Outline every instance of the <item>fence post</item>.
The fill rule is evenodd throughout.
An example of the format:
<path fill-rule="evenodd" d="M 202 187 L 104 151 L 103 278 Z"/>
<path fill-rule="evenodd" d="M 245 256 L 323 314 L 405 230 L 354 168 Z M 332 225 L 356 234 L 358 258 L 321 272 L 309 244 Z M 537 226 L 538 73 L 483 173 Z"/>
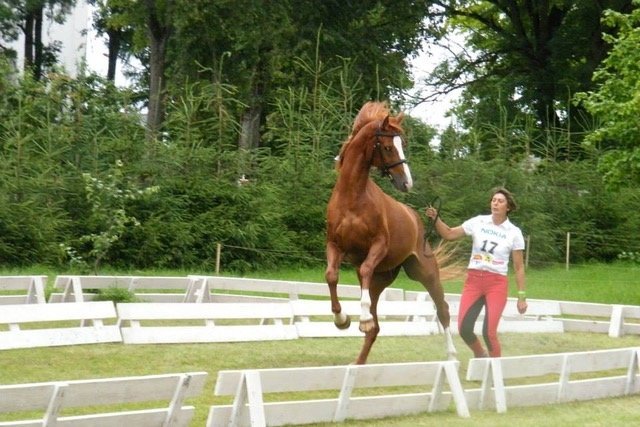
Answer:
<path fill-rule="evenodd" d="M 568 272 L 569 268 L 570 250 L 570 232 L 567 232 L 566 239 L 566 259 L 565 264 L 566 262 L 566 269 Z"/>
<path fill-rule="evenodd" d="M 218 275 L 220 270 L 220 266 L 221 248 L 221 244 L 219 243 L 217 243 L 216 250 L 216 256 L 215 271 L 216 275 Z"/>

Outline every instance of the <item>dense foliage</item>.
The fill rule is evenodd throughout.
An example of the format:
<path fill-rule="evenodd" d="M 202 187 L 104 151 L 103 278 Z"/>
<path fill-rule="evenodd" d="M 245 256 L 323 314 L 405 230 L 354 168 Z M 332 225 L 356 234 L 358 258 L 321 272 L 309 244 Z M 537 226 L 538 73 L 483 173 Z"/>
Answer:
<path fill-rule="evenodd" d="M 600 162 L 601 171 L 605 174 L 606 181 L 613 187 L 636 185 L 640 179 L 640 127 L 637 122 L 640 115 L 639 93 L 640 89 L 640 53 L 637 48 L 640 41 L 640 9 L 636 9 L 633 13 L 627 15 L 610 11 L 605 16 L 604 22 L 617 30 L 616 35 L 607 37 L 607 41 L 614 47 L 593 78 L 598 84 L 596 89 L 580 96 L 587 108 L 601 119 L 601 123 L 596 131 L 587 135 L 587 141 L 590 146 L 605 152 Z M 637 0 L 634 4 L 640 4 Z"/>
<path fill-rule="evenodd" d="M 172 0 L 96 1 L 99 30 L 109 35 L 117 56 L 135 55 L 146 65 L 133 89 L 116 88 L 111 81 L 89 73 L 72 79 L 43 62 L 38 71 L 17 76 L 5 60 L 11 56 L 0 44 L 0 262 L 7 266 L 46 264 L 96 272 L 106 265 L 121 268 L 213 268 L 221 244 L 223 269 L 236 271 L 290 264 L 322 265 L 324 256 L 324 210 L 335 178 L 334 157 L 349 132 L 353 117 L 365 99 L 392 99 L 394 107 L 402 105 L 401 93 L 411 85 L 407 62 L 425 40 L 435 40 L 453 27 L 465 32 L 470 54 L 436 70 L 433 82 L 455 84 L 457 77 L 471 77 L 457 110 L 460 126 L 436 135 L 436 130 L 409 116 L 405 122 L 416 190 L 400 195 L 374 173 L 372 177 L 397 198 L 420 210 L 431 202 L 441 205 L 443 217 L 451 226 L 487 210 L 489 188 L 503 184 L 514 192 L 522 208 L 511 216 L 527 235 L 529 263 L 541 265 L 564 261 L 569 234 L 572 261 L 608 260 L 640 253 L 640 245 L 633 236 L 639 225 L 638 155 L 638 1 L 626 0 L 591 2 L 564 0 L 526 2 L 532 7 L 496 0 L 421 3 L 406 1 L 318 2 L 288 2 L 236 1 L 179 3 Z M 18 8 L 0 7 L 0 35 L 16 38 L 20 22 L 31 19 Z M 51 2 L 61 20 L 69 1 Z M 42 6 L 46 3 L 12 0 L 6 4 Z M 139 114 L 144 104 L 152 117 Z"/>
<path fill-rule="evenodd" d="M 265 133 L 271 149 L 238 150 L 234 143 L 238 130 L 224 110 L 234 103 L 233 87 L 198 82 L 176 98 L 168 111 L 167 130 L 162 141 L 148 141 L 139 115 L 130 108 L 131 93 L 93 75 L 73 80 L 61 74 L 50 74 L 46 80 L 37 82 L 27 76 L 15 83 L 3 72 L 0 106 L 0 195 L 0 259 L 7 266 L 41 263 L 97 271 L 104 265 L 127 268 L 213 268 L 217 243 L 223 244 L 222 267 L 234 271 L 288 264 L 322 265 L 324 250 L 324 209 L 335 178 L 333 158 L 349 130 L 354 111 L 344 107 L 349 91 L 337 94 L 320 85 L 315 93 L 293 89 L 280 91 Z M 522 208 L 512 216 L 530 238 L 530 263 L 558 262 L 564 259 L 566 232 L 573 233 L 572 260 L 611 260 L 623 251 L 635 253 L 640 245 L 630 238 L 640 219 L 630 213 L 640 208 L 640 192 L 633 189 L 606 191 L 594 157 L 578 161 L 544 161 L 533 165 L 504 155 L 485 161 L 479 155 L 451 156 L 435 152 L 428 147 L 434 132 L 411 117 L 406 120 L 411 164 L 416 181 L 415 191 L 405 195 L 394 192 L 384 179 L 380 185 L 400 199 L 421 210 L 437 196 L 441 199 L 443 218 L 452 225 L 488 209 L 488 189 L 504 184 L 515 192 Z"/>

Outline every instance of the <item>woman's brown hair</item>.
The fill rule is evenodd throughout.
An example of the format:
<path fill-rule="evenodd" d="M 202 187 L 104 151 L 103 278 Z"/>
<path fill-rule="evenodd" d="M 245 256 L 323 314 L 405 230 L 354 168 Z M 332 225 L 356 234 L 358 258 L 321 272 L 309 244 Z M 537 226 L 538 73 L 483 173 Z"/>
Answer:
<path fill-rule="evenodd" d="M 517 205 L 515 201 L 515 199 L 511 192 L 509 192 L 506 188 L 502 187 L 496 187 L 492 189 L 490 201 L 492 200 L 494 195 L 499 193 L 505 196 L 507 202 L 508 208 L 508 212 L 512 212 L 516 210 L 517 209 Z"/>

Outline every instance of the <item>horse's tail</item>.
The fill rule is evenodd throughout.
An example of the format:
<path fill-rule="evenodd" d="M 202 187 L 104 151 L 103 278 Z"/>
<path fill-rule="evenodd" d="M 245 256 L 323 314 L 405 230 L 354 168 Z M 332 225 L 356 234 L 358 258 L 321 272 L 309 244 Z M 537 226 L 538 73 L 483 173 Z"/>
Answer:
<path fill-rule="evenodd" d="M 459 244 L 457 243 L 446 241 L 440 241 L 433 250 L 435 256 L 439 267 L 439 275 L 441 281 L 455 280 L 464 277 L 466 273 L 466 264 L 462 262 L 459 253 Z"/>

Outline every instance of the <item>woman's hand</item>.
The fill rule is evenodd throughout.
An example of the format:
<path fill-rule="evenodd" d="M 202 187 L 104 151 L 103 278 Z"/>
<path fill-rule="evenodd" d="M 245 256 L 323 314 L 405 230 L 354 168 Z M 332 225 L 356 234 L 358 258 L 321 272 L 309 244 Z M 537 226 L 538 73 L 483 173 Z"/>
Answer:
<path fill-rule="evenodd" d="M 518 299 L 517 304 L 517 309 L 520 314 L 524 314 L 527 311 L 528 305 L 526 301 L 526 299 Z"/>
<path fill-rule="evenodd" d="M 436 219 L 438 215 L 438 211 L 434 207 L 430 206 L 426 208 L 425 213 L 430 219 L 434 220 Z"/>

